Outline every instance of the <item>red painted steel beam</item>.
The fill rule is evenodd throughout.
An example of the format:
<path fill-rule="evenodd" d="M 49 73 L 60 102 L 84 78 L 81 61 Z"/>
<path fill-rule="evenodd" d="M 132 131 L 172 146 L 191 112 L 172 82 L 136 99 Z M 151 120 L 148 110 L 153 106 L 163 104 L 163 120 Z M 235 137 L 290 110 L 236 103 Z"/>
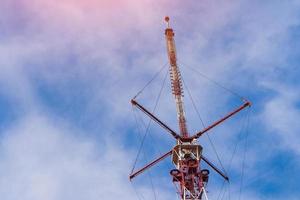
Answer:
<path fill-rule="evenodd" d="M 157 159 L 153 161 L 144 167 L 137 171 L 133 173 L 129 176 L 130 181 L 131 180 L 138 175 L 142 173 L 146 170 L 153 166 L 167 157 L 172 154 L 172 150 L 168 152 Z"/>
<path fill-rule="evenodd" d="M 169 132 L 175 139 L 179 139 L 180 137 L 179 135 L 164 123 L 155 116 L 145 108 L 141 105 L 134 99 L 131 100 L 132 105 L 136 106 L 138 108 L 142 111 L 157 123 L 163 128 Z"/>
<path fill-rule="evenodd" d="M 250 107 L 251 105 L 252 104 L 248 101 L 247 100 L 244 104 L 235 110 L 226 115 L 226 116 L 215 122 L 214 123 L 203 130 L 197 133 L 193 136 L 192 135 L 191 139 L 197 139 L 206 132 L 215 127 L 229 118 L 242 110 L 247 107 Z"/>
<path fill-rule="evenodd" d="M 220 170 L 212 163 L 205 157 L 204 157 L 202 154 L 201 159 L 206 163 L 214 170 L 220 175 L 227 181 L 229 181 L 229 177 L 226 175 Z"/>

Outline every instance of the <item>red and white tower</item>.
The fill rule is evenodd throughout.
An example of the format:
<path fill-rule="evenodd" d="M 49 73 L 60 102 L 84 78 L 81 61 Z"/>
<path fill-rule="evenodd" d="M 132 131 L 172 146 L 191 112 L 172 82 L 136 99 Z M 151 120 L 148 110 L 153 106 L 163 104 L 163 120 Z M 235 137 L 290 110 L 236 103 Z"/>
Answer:
<path fill-rule="evenodd" d="M 179 193 L 181 194 L 181 198 L 185 200 L 192 199 L 201 199 L 202 193 L 205 193 L 204 183 L 208 181 L 208 170 L 201 172 L 199 165 L 201 158 L 202 147 L 196 143 L 196 140 L 189 139 L 189 136 L 186 123 L 184 108 L 182 83 L 180 71 L 177 64 L 177 59 L 175 43 L 174 38 L 174 32 L 169 23 L 169 17 L 166 17 L 165 20 L 167 24 L 167 27 L 165 31 L 165 35 L 167 47 L 167 51 L 170 65 L 170 77 L 172 89 L 176 104 L 178 121 L 179 125 L 180 134 L 181 138 L 177 140 L 177 144 L 174 148 L 172 152 L 172 161 L 176 168 L 170 171 L 173 178 L 173 182 L 179 185 Z"/>
<path fill-rule="evenodd" d="M 172 90 L 176 103 L 177 114 L 181 136 L 184 137 L 188 137 L 188 133 L 186 123 L 184 109 L 183 96 L 183 92 L 181 76 L 180 71 L 177 65 L 176 47 L 175 46 L 174 35 L 175 35 L 172 28 L 170 28 L 169 21 L 169 17 L 166 17 L 165 20 L 167 24 L 167 28 L 165 31 L 165 35 L 167 47 L 167 51 L 170 65 L 170 75 Z"/>
<path fill-rule="evenodd" d="M 215 172 L 222 176 L 225 180 L 229 180 L 229 178 L 206 158 L 202 154 L 202 146 L 197 143 L 197 139 L 205 133 L 245 108 L 251 106 L 250 102 L 245 100 L 241 106 L 229 113 L 209 126 L 191 136 L 188 131 L 185 117 L 183 95 L 183 86 L 180 71 L 177 63 L 176 46 L 175 48 L 174 32 L 169 23 L 169 17 L 166 17 L 165 20 L 167 24 L 167 28 L 165 30 L 165 36 L 166 40 L 168 57 L 170 66 L 170 77 L 172 90 L 175 100 L 180 134 L 179 134 L 164 123 L 153 114 L 140 104 L 138 103 L 136 99 L 132 99 L 131 103 L 147 115 L 154 121 L 157 123 L 176 139 L 176 145 L 168 152 L 139 170 L 133 172 L 129 175 L 130 180 L 162 160 L 171 155 L 173 164 L 176 167 L 170 171 L 171 178 L 177 187 L 181 200 L 197 200 L 208 199 L 206 192 L 206 186 L 209 176 L 209 169 L 201 169 L 200 163 L 201 160 L 208 164 Z"/>

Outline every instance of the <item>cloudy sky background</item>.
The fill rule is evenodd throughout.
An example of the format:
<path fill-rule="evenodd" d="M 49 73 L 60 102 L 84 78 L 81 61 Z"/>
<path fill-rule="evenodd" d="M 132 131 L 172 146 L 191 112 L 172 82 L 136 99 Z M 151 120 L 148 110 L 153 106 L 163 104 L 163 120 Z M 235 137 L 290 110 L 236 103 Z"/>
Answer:
<path fill-rule="evenodd" d="M 206 125 L 242 103 L 238 98 L 189 70 L 189 66 L 194 68 L 252 101 L 248 138 L 244 126 L 248 111 L 243 112 L 211 133 L 211 138 L 233 182 L 224 186 L 224 199 L 239 199 L 241 168 L 246 137 L 248 144 L 241 199 L 249 200 L 268 199 L 297 199 L 299 195 L 300 140 L 298 135 L 300 128 L 299 56 L 300 52 L 300 0 L 245 1 L 225 0 L 180 1 L 120 0 L 2 0 L 0 6 L 0 198 L 4 200 L 60 200 L 71 199 L 75 200 L 114 199 L 154 199 L 151 183 L 153 183 L 157 199 L 175 199 L 174 190 L 168 173 L 172 166 L 168 160 L 153 169 L 150 174 L 144 174 L 131 184 L 127 178 L 139 147 L 139 133 L 134 118 L 134 112 L 140 119 L 147 120 L 132 108 L 129 101 L 167 61 L 164 37 L 164 16 L 169 15 L 176 34 L 177 51 L 184 79 L 191 89 L 194 99 Z M 174 141 L 158 127 L 152 125 L 138 166 L 172 147 Z M 176 130 L 175 107 L 171 98 L 168 79 L 156 113 Z M 164 72 L 139 98 L 140 102 L 151 110 L 164 77 Z M 222 187 L 222 179 L 212 172 L 208 189 L 211 199 L 217 199 Z M 202 128 L 191 106 L 191 102 L 186 98 L 189 129 L 193 132 Z M 205 136 L 199 141 L 205 148 L 203 153 L 219 166 L 215 155 Z M 228 164 L 236 143 L 237 151 L 229 169 Z"/>

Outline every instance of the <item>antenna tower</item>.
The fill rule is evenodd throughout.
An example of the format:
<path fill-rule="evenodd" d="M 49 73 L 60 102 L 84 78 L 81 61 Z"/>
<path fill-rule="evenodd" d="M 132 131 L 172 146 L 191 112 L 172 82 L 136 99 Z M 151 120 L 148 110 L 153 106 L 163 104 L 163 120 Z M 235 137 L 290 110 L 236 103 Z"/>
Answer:
<path fill-rule="evenodd" d="M 175 100 L 180 133 L 179 134 L 164 123 L 152 113 L 139 103 L 135 98 L 131 100 L 132 105 L 136 107 L 150 117 L 151 119 L 157 123 L 175 138 L 176 144 L 173 149 L 163 155 L 159 158 L 150 163 L 144 167 L 130 174 L 129 178 L 131 180 L 138 175 L 169 156 L 171 156 L 175 168 L 170 171 L 170 173 L 172 180 L 177 186 L 181 200 L 199 200 L 208 199 L 206 191 L 206 187 L 209 177 L 209 169 L 202 169 L 200 165 L 201 161 L 203 161 L 226 180 L 229 180 L 228 176 L 202 155 L 202 146 L 197 143 L 197 139 L 205 133 L 212 129 L 245 108 L 251 106 L 250 101 L 244 100 L 242 105 L 207 127 L 202 130 L 190 136 L 188 131 L 185 117 L 183 95 L 183 86 L 180 71 L 177 63 L 177 59 L 174 36 L 175 35 L 173 30 L 170 26 L 170 21 L 169 17 L 165 17 L 167 27 L 165 30 L 165 36 L 170 67 L 170 76 L 172 91 Z"/>

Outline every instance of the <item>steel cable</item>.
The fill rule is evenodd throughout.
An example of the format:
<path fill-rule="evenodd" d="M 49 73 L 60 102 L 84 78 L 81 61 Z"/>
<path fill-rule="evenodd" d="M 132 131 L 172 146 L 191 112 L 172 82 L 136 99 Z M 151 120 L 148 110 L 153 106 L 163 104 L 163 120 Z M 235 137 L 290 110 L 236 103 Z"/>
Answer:
<path fill-rule="evenodd" d="M 156 198 L 156 194 L 155 189 L 153 183 L 152 177 L 150 171 L 148 173 L 150 181 L 151 187 L 153 191 L 154 197 L 155 200 Z M 142 140 L 141 132 L 142 132 L 140 127 L 138 123 L 137 124 L 137 126 L 139 130 L 139 135 Z M 140 150 L 143 151 L 144 156 L 146 161 L 148 161 L 147 155 L 146 154 L 144 150 Z M 131 173 L 133 173 L 134 168 L 133 168 Z M 137 119 L 135 114 L 134 112 L 135 118 L 136 119 Z M 135 121 L 137 122 L 137 120 Z"/>
<path fill-rule="evenodd" d="M 243 96 L 236 92 L 231 89 L 230 89 L 226 87 L 220 83 L 216 81 L 202 73 L 198 70 L 193 67 L 190 66 L 180 61 L 177 62 L 181 63 L 188 68 L 204 78 L 209 81 L 213 83 L 217 86 L 228 92 L 244 101 L 246 99 Z"/>
<path fill-rule="evenodd" d="M 240 187 L 239 196 L 239 200 L 241 199 L 243 186 L 244 177 L 245 169 L 245 163 L 247 151 L 248 145 L 249 129 L 248 131 L 250 116 L 250 110 L 247 116 L 246 132 L 245 141 L 245 147 L 243 157 L 242 165 L 241 180 Z"/>
<path fill-rule="evenodd" d="M 150 118 L 146 128 L 145 133 L 141 141 L 141 144 L 139 148 L 138 153 L 133 166 L 132 171 L 132 173 L 135 167 L 139 156 L 145 140 L 147 135 L 148 135 L 149 131 L 149 128 L 151 124 L 152 120 L 151 118 Z M 152 113 L 154 113 L 156 109 L 160 98 L 166 81 L 167 74 L 167 72 L 163 81 L 163 84 L 161 88 L 155 103 L 155 105 L 153 109 Z"/>
<path fill-rule="evenodd" d="M 147 135 L 148 135 L 150 126 L 152 121 L 152 119 L 149 119 L 149 121 L 145 131 L 145 133 L 141 139 L 141 144 L 138 151 L 137 155 L 132 168 L 131 172 L 132 174 L 134 170 L 136 165 L 141 152 Z M 155 105 L 152 112 L 153 113 L 155 112 L 159 102 L 162 92 L 164 88 L 168 72 L 168 70 L 164 78 L 162 86 L 160 90 L 157 98 L 156 99 Z M 148 172 L 151 184 L 151 188 L 152 188 L 154 194 L 154 198 L 157 199 L 157 195 L 156 194 L 154 185 L 152 179 L 151 174 L 152 173 Z M 138 123 L 136 115 L 135 114 L 136 123 L 139 128 Z M 145 152 L 144 155 L 146 156 Z"/>
<path fill-rule="evenodd" d="M 164 64 L 156 74 L 148 81 L 142 89 L 138 92 L 137 93 L 134 97 L 133 99 L 135 99 L 149 86 L 152 82 L 153 81 L 154 81 L 163 70 L 167 65 L 169 63 L 165 63 L 167 64 Z"/>
<path fill-rule="evenodd" d="M 207 128 L 206 127 L 201 117 L 199 110 L 197 108 L 193 98 L 190 91 L 185 82 L 183 78 L 182 78 L 184 86 L 186 89 L 191 100 L 193 106 L 196 112 L 198 117 L 200 120 L 203 127 L 203 128 Z M 226 174 L 227 174 L 225 169 L 221 161 L 220 157 L 217 152 L 216 148 L 208 133 L 205 133 L 206 137 L 207 136 L 211 146 L 212 146 L 214 152 L 222 169 L 225 173 Z"/>

